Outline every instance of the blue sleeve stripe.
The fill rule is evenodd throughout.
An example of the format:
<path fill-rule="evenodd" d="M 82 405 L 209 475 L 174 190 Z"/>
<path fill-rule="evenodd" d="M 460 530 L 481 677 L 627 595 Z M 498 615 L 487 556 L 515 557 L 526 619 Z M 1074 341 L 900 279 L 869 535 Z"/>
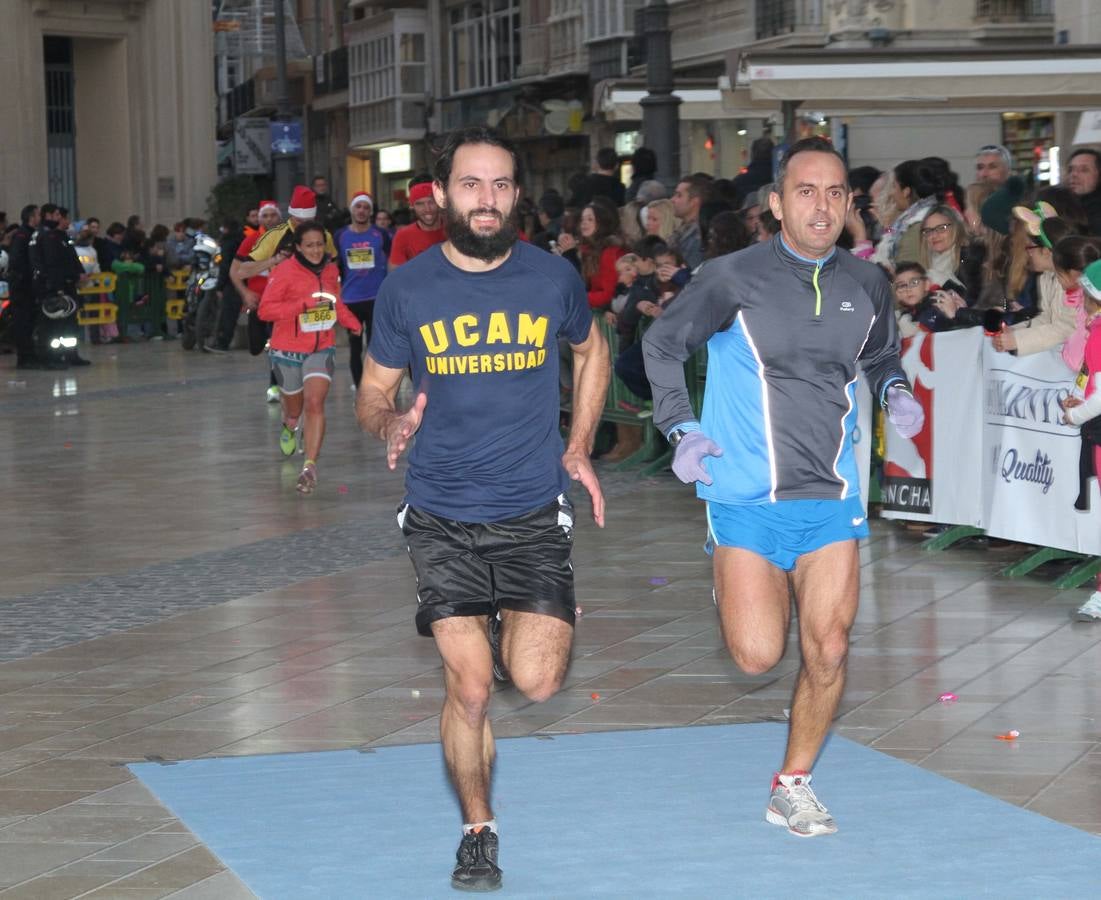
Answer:
<path fill-rule="evenodd" d="M 674 432 L 678 430 L 686 432 L 698 431 L 702 430 L 701 424 L 696 420 L 687 420 L 671 427 L 665 434 L 667 440 Z"/>

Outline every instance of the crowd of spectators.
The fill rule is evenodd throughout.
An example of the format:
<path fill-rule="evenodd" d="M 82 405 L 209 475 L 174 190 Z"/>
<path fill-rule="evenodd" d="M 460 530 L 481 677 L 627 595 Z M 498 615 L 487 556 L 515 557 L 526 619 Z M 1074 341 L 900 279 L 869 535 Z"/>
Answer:
<path fill-rule="evenodd" d="M 1083 269 L 1101 253 L 1101 202 L 1101 152 L 1085 147 L 1071 152 L 1061 185 L 1035 183 L 1031 173 L 1013 173 L 1010 151 L 997 144 L 976 149 L 969 185 L 939 156 L 901 161 L 885 172 L 866 165 L 849 171 L 853 202 L 840 243 L 845 250 L 877 264 L 891 283 L 901 335 L 983 326 L 999 350 L 1026 355 L 1062 345 L 1067 366 L 1076 375 L 1081 368 L 1088 321 L 1079 281 Z M 529 231 L 535 244 L 572 260 L 585 280 L 592 308 L 601 312 L 620 337 L 615 373 L 641 401 L 640 413 L 645 416 L 649 391 L 634 342 L 638 329 L 672 303 L 695 269 L 707 258 L 739 250 L 752 242 L 768 240 L 780 230 L 771 205 L 773 144 L 766 136 L 753 142 L 748 166 L 732 180 L 694 172 L 681 177 L 671 192 L 652 176 L 658 170 L 652 152 L 644 148 L 634 154 L 629 185 L 617 176 L 615 155 L 609 148 L 598 152 L 593 173 L 573 180 L 569 200 L 552 190 L 539 197 Z M 632 454 L 641 438 L 640 430 L 621 426 L 612 459 Z"/>

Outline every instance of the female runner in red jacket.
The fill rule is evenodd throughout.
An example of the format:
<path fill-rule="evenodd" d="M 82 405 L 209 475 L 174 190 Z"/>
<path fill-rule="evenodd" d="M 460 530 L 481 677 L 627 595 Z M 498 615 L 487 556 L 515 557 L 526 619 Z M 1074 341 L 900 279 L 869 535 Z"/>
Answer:
<path fill-rule="evenodd" d="M 259 318 L 273 323 L 269 353 L 280 392 L 283 414 L 280 448 L 286 457 L 296 450 L 296 429 L 305 409 L 304 439 L 306 460 L 297 482 L 297 491 L 310 494 L 317 485 L 317 462 L 325 430 L 324 404 L 334 372 L 334 326 L 338 323 L 356 334 L 360 334 L 361 322 L 340 300 L 340 284 L 337 266 L 328 258 L 325 248 L 325 230 L 316 222 L 305 222 L 295 228 L 293 255 L 274 268 L 257 310 Z"/>

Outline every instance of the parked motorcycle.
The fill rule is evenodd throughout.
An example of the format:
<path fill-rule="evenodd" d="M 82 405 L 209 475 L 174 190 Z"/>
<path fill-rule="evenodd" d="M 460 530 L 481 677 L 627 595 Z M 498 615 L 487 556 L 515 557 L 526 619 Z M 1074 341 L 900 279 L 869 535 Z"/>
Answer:
<path fill-rule="evenodd" d="M 214 334 L 218 320 L 220 300 L 217 290 L 221 255 L 218 243 L 213 237 L 200 233 L 195 236 L 193 259 L 184 297 L 185 305 L 182 323 L 181 345 L 184 350 L 194 349 L 198 345 L 201 349 Z"/>

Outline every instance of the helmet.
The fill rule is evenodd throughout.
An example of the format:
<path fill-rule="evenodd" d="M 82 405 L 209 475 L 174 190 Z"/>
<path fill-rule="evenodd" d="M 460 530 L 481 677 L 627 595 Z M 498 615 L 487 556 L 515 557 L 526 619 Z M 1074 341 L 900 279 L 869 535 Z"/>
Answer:
<path fill-rule="evenodd" d="M 219 246 L 216 240 L 212 236 L 200 233 L 196 235 L 193 247 L 196 254 L 205 254 L 212 258 L 219 252 Z"/>
<path fill-rule="evenodd" d="M 46 297 L 42 302 L 41 306 L 43 314 L 51 319 L 63 319 L 73 315 L 77 312 L 77 304 L 73 297 L 61 290 Z"/>

